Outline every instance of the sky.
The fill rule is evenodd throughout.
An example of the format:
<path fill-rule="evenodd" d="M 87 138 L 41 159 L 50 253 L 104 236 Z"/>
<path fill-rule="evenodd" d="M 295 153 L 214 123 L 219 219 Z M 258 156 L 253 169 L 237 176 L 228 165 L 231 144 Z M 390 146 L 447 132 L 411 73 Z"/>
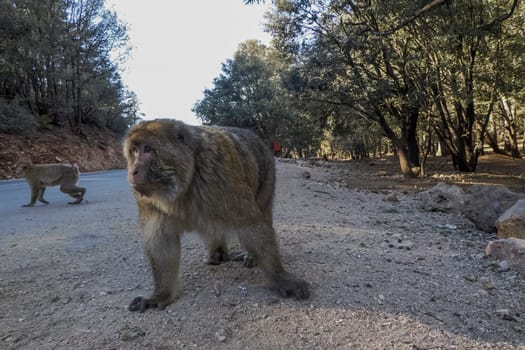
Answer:
<path fill-rule="evenodd" d="M 245 6 L 243 0 L 203 0 L 181 1 L 159 0 L 106 0 L 108 9 L 115 10 L 119 19 L 127 24 L 132 49 L 131 56 L 123 67 L 122 78 L 127 87 L 136 93 L 140 104 L 140 112 L 145 114 L 144 120 L 162 117 L 176 118 L 192 125 L 202 124 L 191 110 L 197 101 L 202 99 L 204 89 L 213 87 L 213 79 L 221 74 L 221 64 L 232 57 L 241 42 L 254 38 L 265 44 L 270 43 L 270 35 L 263 31 L 264 13 L 268 5 L 257 4 Z"/>

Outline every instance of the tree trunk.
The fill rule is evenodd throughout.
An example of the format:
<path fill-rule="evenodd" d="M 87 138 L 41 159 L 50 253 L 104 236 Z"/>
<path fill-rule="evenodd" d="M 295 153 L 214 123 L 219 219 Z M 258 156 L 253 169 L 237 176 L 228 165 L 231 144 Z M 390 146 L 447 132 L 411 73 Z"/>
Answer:
<path fill-rule="evenodd" d="M 457 171 L 464 172 L 473 172 L 476 170 L 480 153 L 479 150 L 468 152 L 459 152 L 450 156 L 452 156 L 452 160 L 454 167 Z"/>
<path fill-rule="evenodd" d="M 418 142 L 417 137 L 417 125 L 419 117 L 419 112 L 416 108 L 411 108 L 409 112 L 410 113 L 405 133 L 405 139 L 407 150 L 407 157 L 411 167 L 420 167 L 420 151 Z"/>
<path fill-rule="evenodd" d="M 416 176 L 412 170 L 409 159 L 407 149 L 403 147 L 398 147 L 397 150 L 398 155 L 402 174 L 407 177 L 411 177 L 412 178 L 416 177 Z"/>

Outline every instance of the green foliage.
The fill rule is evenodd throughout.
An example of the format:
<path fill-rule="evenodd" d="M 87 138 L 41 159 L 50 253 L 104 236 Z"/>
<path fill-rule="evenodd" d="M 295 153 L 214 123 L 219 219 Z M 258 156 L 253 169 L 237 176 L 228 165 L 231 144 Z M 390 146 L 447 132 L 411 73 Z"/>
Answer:
<path fill-rule="evenodd" d="M 42 127 L 51 124 L 64 126 L 68 125 L 78 130 L 84 125 L 98 125 L 105 128 L 111 119 L 111 124 L 130 125 L 129 121 L 138 116 L 125 116 L 127 103 L 123 98 L 126 94 L 126 89 L 121 80 L 118 70 L 118 63 L 123 61 L 128 55 L 128 39 L 126 26 L 118 20 L 115 13 L 109 11 L 104 8 L 104 0 L 81 1 L 77 0 L 0 0 L 0 97 L 10 101 L 16 98 L 39 122 Z M 116 54 L 116 59 L 111 58 L 110 53 Z M 123 120 L 115 123 L 115 118 Z"/>
<path fill-rule="evenodd" d="M 222 68 L 222 74 L 214 80 L 214 87 L 204 91 L 204 98 L 196 103 L 193 109 L 204 124 L 212 124 L 250 128 L 260 134 L 268 142 L 279 140 L 287 153 L 301 155 L 317 151 L 321 132 L 314 118 L 300 110 L 287 90 L 283 88 L 280 69 L 286 66 L 273 51 L 257 41 L 250 40 L 240 44 L 234 58 L 226 61 Z"/>
<path fill-rule="evenodd" d="M 434 133 L 450 153 L 457 170 L 472 171 L 476 169 L 479 146 L 490 118 L 499 118 L 495 104 L 499 97 L 512 98 L 514 106 L 525 86 L 523 54 L 523 31 L 524 9 L 518 0 L 479 0 L 466 2 L 402 0 L 394 2 L 383 0 L 366 1 L 288 0 L 275 2 L 267 24 L 274 37 L 274 46 L 293 68 L 287 86 L 302 102 L 302 111 L 307 115 L 317 114 L 323 120 L 332 121 L 334 141 L 346 136 L 353 141 L 345 144 L 367 145 L 365 138 L 359 139 L 356 135 L 370 134 L 378 130 L 389 139 L 399 154 L 401 169 L 405 175 L 411 175 L 413 167 L 419 167 L 419 139 L 423 137 L 428 141 Z M 520 108 L 501 108 L 501 116 L 512 116 Z M 523 123 L 517 122 L 515 130 L 507 126 L 507 133 L 518 134 L 523 131 Z M 381 143 L 381 134 L 371 138 L 372 142 Z M 373 122 L 377 128 L 369 128 Z"/>
<path fill-rule="evenodd" d="M 255 41 L 248 41 L 241 44 L 233 59 L 227 61 L 222 67 L 222 74 L 214 80 L 214 88 L 205 90 L 204 99 L 195 105 L 194 110 L 198 117 L 206 124 L 216 124 L 251 128 L 257 131 L 267 139 L 272 132 L 271 120 L 272 116 L 271 112 L 275 87 L 272 77 L 272 70 L 264 58 L 266 47 Z"/>

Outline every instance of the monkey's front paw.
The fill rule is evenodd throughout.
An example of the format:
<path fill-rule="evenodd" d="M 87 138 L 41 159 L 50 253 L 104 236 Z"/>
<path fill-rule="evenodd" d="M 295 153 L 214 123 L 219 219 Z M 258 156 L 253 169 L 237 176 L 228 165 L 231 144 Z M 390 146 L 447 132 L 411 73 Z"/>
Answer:
<path fill-rule="evenodd" d="M 310 294 L 308 286 L 308 283 L 303 280 L 292 275 L 287 275 L 285 276 L 281 276 L 273 280 L 270 286 L 270 288 L 281 296 L 285 298 L 294 297 L 301 300 L 309 298 Z"/>
<path fill-rule="evenodd" d="M 146 298 L 139 296 L 134 298 L 128 307 L 129 311 L 133 312 L 137 311 L 141 313 L 145 312 L 149 308 L 156 308 L 162 310 L 166 308 L 171 302 L 171 300 L 165 299 L 161 301 L 156 298 Z"/>
<path fill-rule="evenodd" d="M 154 307 L 154 305 L 150 303 L 149 304 L 149 299 L 145 298 L 139 296 L 139 297 L 134 298 L 128 307 L 128 310 L 132 312 L 138 311 L 142 313 L 149 307 Z"/>

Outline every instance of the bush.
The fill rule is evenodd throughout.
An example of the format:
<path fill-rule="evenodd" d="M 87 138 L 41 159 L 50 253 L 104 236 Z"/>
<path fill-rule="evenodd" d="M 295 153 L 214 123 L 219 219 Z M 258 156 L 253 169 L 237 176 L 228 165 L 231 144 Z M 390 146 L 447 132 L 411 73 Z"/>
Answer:
<path fill-rule="evenodd" d="M 0 132 L 4 133 L 15 134 L 30 135 L 36 132 L 38 127 L 38 123 L 33 115 L 26 108 L 22 107 L 17 100 L 9 101 L 3 98 L 0 98 Z"/>

